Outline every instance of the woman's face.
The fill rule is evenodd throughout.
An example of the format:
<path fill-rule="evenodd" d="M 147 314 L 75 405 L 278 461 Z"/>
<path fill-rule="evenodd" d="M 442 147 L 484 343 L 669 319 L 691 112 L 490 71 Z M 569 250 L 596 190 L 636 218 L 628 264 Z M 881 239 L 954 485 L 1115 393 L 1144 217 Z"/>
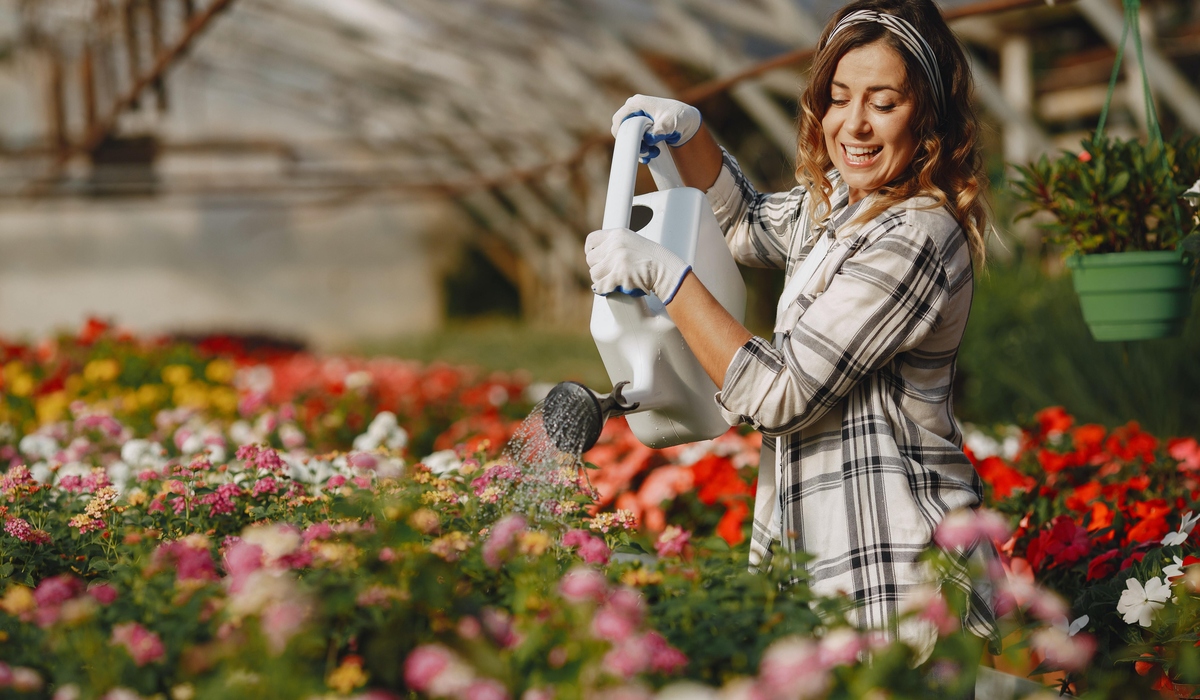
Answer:
<path fill-rule="evenodd" d="M 840 59 L 832 81 L 830 106 L 822 120 L 826 147 L 833 164 L 849 187 L 850 203 L 856 202 L 893 180 L 909 166 L 916 148 L 916 139 L 909 125 L 914 111 L 911 98 L 905 91 L 906 69 L 901 57 L 883 40 L 851 50 Z"/>

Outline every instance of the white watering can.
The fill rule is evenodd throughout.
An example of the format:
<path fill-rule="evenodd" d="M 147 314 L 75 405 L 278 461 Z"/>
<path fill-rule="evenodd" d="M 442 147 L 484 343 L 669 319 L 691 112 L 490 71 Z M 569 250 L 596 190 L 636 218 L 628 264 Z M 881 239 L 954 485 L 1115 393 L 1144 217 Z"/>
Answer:
<path fill-rule="evenodd" d="M 596 443 L 605 419 L 624 414 L 633 433 L 645 446 L 657 448 L 714 438 L 729 429 L 714 400 L 717 388 L 701 366 L 658 298 L 649 294 L 639 297 L 615 293 L 594 299 L 590 329 L 614 388 L 611 394 L 600 396 L 576 382 L 562 382 L 548 393 L 543 410 L 545 430 L 561 450 L 580 454 Z M 665 145 L 648 166 L 659 191 L 633 197 L 641 140 L 652 121 L 645 116 L 628 117 L 618 130 L 603 219 L 603 229 L 626 227 L 672 251 L 691 267 L 695 275 L 731 315 L 742 323 L 745 309 L 745 285 L 704 192 L 684 186 Z"/>

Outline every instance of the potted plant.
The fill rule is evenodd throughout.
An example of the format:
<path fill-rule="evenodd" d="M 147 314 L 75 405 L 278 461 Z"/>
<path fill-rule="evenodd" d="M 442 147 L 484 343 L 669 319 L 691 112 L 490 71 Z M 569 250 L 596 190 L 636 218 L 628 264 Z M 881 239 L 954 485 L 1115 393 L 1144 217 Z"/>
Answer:
<path fill-rule="evenodd" d="M 1143 57 L 1139 24 L 1140 0 L 1123 0 L 1125 23 L 1096 132 L 1078 155 L 1066 153 L 1052 161 L 1045 157 L 1028 167 L 1017 167 L 1022 177 L 1015 185 L 1017 197 L 1029 205 L 1018 218 L 1046 211 L 1053 220 L 1043 225 L 1051 243 L 1064 246 L 1086 323 L 1096 340 L 1138 340 L 1179 335 L 1189 314 L 1200 225 L 1195 216 L 1196 199 L 1184 199 L 1188 186 L 1200 177 L 1200 139 L 1181 136 L 1166 141 L 1161 133 Z M 1110 139 L 1104 137 L 1104 127 L 1120 71 L 1125 42 L 1132 35 L 1142 79 L 1148 141 Z"/>
<path fill-rule="evenodd" d="M 1200 138 L 1178 137 L 1167 140 L 1151 138 L 1148 143 L 1099 137 L 1084 142 L 1084 149 L 1077 155 L 1066 151 L 1054 160 L 1044 157 L 1029 166 L 1017 168 L 1021 177 L 1015 183 L 1016 196 L 1026 204 L 1018 219 L 1046 211 L 1052 218 L 1042 224 L 1050 244 L 1063 247 L 1085 318 L 1095 340 L 1136 340 L 1179 335 L 1190 311 L 1194 264 L 1200 232 L 1195 211 L 1200 192 L 1185 198 L 1189 186 L 1200 177 Z"/>

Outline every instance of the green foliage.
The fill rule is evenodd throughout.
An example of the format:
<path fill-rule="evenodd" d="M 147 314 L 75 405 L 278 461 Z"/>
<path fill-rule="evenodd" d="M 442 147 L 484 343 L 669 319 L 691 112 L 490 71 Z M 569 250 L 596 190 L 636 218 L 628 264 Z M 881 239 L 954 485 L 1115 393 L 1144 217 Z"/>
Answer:
<path fill-rule="evenodd" d="M 1184 398 L 1200 395 L 1200 307 L 1195 309 L 1182 337 L 1132 343 L 1102 343 L 1093 340 L 1084 324 L 1068 276 L 1049 276 L 1031 262 L 995 266 L 976 277 L 976 295 L 959 358 L 960 383 L 955 405 L 958 418 L 975 424 L 1028 423 L 1035 412 L 1046 406 L 1062 405 L 1082 421 L 1114 426 L 1136 419 L 1147 429 L 1159 435 L 1200 434 L 1200 402 Z"/>
<path fill-rule="evenodd" d="M 1078 155 L 1066 151 L 1052 160 L 1043 155 L 1036 163 L 1016 167 L 1022 177 L 1012 184 L 1017 198 L 1026 205 L 1018 219 L 1045 212 L 1054 220 L 1041 224 L 1051 244 L 1065 247 L 1067 253 L 1107 253 L 1133 251 L 1173 250 L 1194 228 L 1190 206 L 1179 198 L 1200 176 L 1200 139 L 1178 136 L 1164 144 L 1152 141 L 1148 146 L 1137 141 L 1106 138 L 1084 142 L 1084 150 Z"/>

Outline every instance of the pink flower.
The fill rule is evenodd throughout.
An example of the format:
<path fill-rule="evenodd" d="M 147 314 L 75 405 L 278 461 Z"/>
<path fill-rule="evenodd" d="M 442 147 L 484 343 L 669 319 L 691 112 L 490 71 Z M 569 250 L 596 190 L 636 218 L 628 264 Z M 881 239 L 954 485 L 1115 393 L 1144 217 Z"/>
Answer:
<path fill-rule="evenodd" d="M 785 637 L 772 643 L 765 652 L 760 667 L 760 679 L 768 695 L 773 697 L 810 698 L 820 697 L 828 690 L 831 680 L 827 669 L 820 662 L 820 649 L 812 640 L 796 637 Z"/>
<path fill-rule="evenodd" d="M 208 540 L 200 535 L 192 535 L 182 539 L 162 544 L 155 550 L 152 560 L 155 567 L 162 569 L 175 569 L 177 582 L 198 581 L 213 581 L 218 579 L 213 559 L 209 549 Z"/>
<path fill-rule="evenodd" d="M 591 628 L 592 634 L 598 638 L 613 642 L 621 642 L 628 638 L 634 631 L 635 623 L 625 615 L 606 605 L 599 610 L 593 618 Z"/>
<path fill-rule="evenodd" d="M 632 644 L 626 643 L 615 646 L 606 653 L 602 661 L 603 668 L 610 673 L 624 679 L 629 679 L 647 669 L 649 664 L 649 658 L 641 644 Z"/>
<path fill-rule="evenodd" d="M 579 556 L 586 562 L 590 564 L 604 564 L 608 562 L 611 552 L 603 540 L 583 530 L 573 529 L 563 535 L 562 544 L 567 547 L 577 547 Z"/>
<path fill-rule="evenodd" d="M 1045 627 L 1032 634 L 1031 643 L 1032 648 L 1041 654 L 1047 664 L 1056 669 L 1071 671 L 1080 671 L 1087 668 L 1096 649 L 1095 639 L 1087 633 L 1080 633 L 1072 635 L 1058 627 Z"/>
<path fill-rule="evenodd" d="M 38 672 L 33 669 L 26 667 L 15 667 L 11 669 L 11 687 L 15 690 L 21 693 L 33 692 L 39 690 L 43 687 L 44 681 Z"/>
<path fill-rule="evenodd" d="M 977 510 L 965 509 L 955 511 L 947 515 L 938 526 L 934 536 L 935 542 L 944 549 L 966 549 L 979 542 L 989 541 L 999 543 L 1008 539 L 1010 530 L 1004 517 L 992 510 L 982 508 Z"/>
<path fill-rule="evenodd" d="M 691 533 L 675 525 L 671 525 L 664 529 L 655 543 L 655 548 L 660 558 L 667 558 L 681 556 L 690 541 Z"/>
<path fill-rule="evenodd" d="M 422 645 L 414 649 L 404 661 L 404 681 L 410 690 L 415 690 L 419 693 L 424 693 L 431 685 L 436 677 L 450 665 L 450 651 L 439 645 Z"/>
<path fill-rule="evenodd" d="M 108 605 L 115 601 L 118 596 L 116 588 L 106 583 L 101 583 L 90 586 L 87 591 L 88 595 L 101 605 Z"/>
<path fill-rule="evenodd" d="M 346 477 L 342 475 L 334 475 L 329 478 L 326 483 L 326 488 L 336 488 L 340 487 L 346 483 Z"/>
<path fill-rule="evenodd" d="M 636 624 L 640 624 L 645 614 L 645 602 L 641 594 L 632 588 L 623 587 L 617 589 L 609 596 L 607 604 Z"/>
<path fill-rule="evenodd" d="M 473 679 L 473 674 L 450 649 L 438 644 L 425 644 L 414 649 L 405 660 L 404 669 L 405 682 L 410 690 L 427 693 L 432 696 L 452 695 L 465 690 Z"/>
<path fill-rule="evenodd" d="M 161 659 L 164 655 L 164 648 L 160 638 L 157 634 L 146 629 L 136 622 L 128 622 L 114 626 L 111 639 L 111 644 L 123 646 L 139 667 Z"/>
<path fill-rule="evenodd" d="M 482 557 L 486 565 L 492 569 L 498 569 L 501 564 L 511 552 L 515 538 L 526 529 L 526 521 L 521 515 L 509 515 L 496 523 L 482 549 Z"/>
<path fill-rule="evenodd" d="M 520 643 L 520 637 L 515 630 L 510 615 L 504 610 L 488 607 L 482 610 L 481 614 L 483 626 L 495 642 L 505 648 L 512 648 Z"/>
<path fill-rule="evenodd" d="M 49 544 L 52 540 L 48 533 L 40 529 L 36 530 L 24 519 L 15 517 L 7 520 L 4 525 L 5 532 L 10 535 L 21 541 L 39 545 Z"/>
<path fill-rule="evenodd" d="M 230 579 L 230 592 L 238 592 L 245 581 L 252 573 L 262 568 L 263 564 L 263 551 L 262 547 L 239 540 L 227 548 L 225 554 L 225 569 Z"/>
<path fill-rule="evenodd" d="M 226 514 L 232 514 L 236 509 L 235 499 L 241 492 L 240 486 L 233 483 L 226 483 L 217 487 L 216 491 L 207 494 L 199 499 L 198 503 L 210 506 L 210 515 L 215 516 Z"/>
<path fill-rule="evenodd" d="M 268 476 L 257 481 L 252 488 L 252 495 L 256 497 L 265 494 L 274 494 L 278 491 L 279 487 L 274 477 Z"/>
<path fill-rule="evenodd" d="M 303 543 L 307 544 L 315 540 L 324 540 L 333 537 L 335 533 L 331 524 L 326 522 L 312 524 L 302 532 Z"/>
<path fill-rule="evenodd" d="M 299 631 L 307 617 L 308 609 L 304 604 L 291 600 L 286 600 L 269 605 L 263 612 L 261 618 L 261 624 L 264 635 L 272 652 L 278 655 L 285 649 L 289 640 Z"/>
<path fill-rule="evenodd" d="M 583 602 L 588 600 L 599 601 L 604 598 L 608 590 L 608 584 L 603 575 L 593 569 L 581 567 L 576 567 L 564 575 L 559 585 L 559 594 L 570 602 Z"/>
<path fill-rule="evenodd" d="M 464 700 L 509 700 L 509 695 L 504 686 L 494 679 L 487 678 L 475 680 L 467 687 L 462 696 Z"/>
<path fill-rule="evenodd" d="M 34 599 L 39 607 L 50 607 L 57 606 L 73 598 L 83 590 L 83 585 L 80 580 L 69 574 L 61 574 L 39 582 L 33 593 Z"/>
<path fill-rule="evenodd" d="M 393 561 L 397 558 L 394 550 L 389 547 L 383 547 L 379 552 L 378 557 L 381 562 L 389 562 Z"/>
<path fill-rule="evenodd" d="M 657 673 L 670 674 L 677 673 L 687 666 L 688 658 L 679 650 L 671 646 L 663 636 L 655 631 L 649 631 L 643 637 L 643 642 L 649 648 L 650 658 L 650 670 Z"/>
<path fill-rule="evenodd" d="M 845 628 L 838 628 L 825 635 L 819 642 L 819 659 L 821 664 L 827 668 L 840 665 L 850 665 L 857 662 L 859 654 L 865 650 L 865 642 L 856 631 Z"/>

